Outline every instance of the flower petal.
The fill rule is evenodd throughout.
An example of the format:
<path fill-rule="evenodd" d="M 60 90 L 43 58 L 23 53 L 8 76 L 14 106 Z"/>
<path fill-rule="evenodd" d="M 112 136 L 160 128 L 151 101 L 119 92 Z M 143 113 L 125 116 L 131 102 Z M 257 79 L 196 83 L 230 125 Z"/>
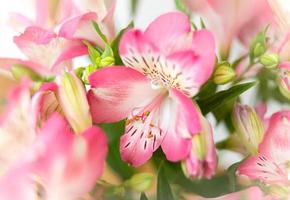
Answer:
<path fill-rule="evenodd" d="M 28 81 L 24 81 L 16 88 L 12 92 L 10 97 L 8 101 L 9 103 L 6 110 L 1 114 L 0 119 L 0 174 L 7 170 L 9 166 L 14 163 L 17 159 L 21 158 L 25 152 L 29 149 L 33 142 L 35 137 L 35 132 L 32 125 L 32 116 L 28 114 L 30 114 L 30 100 L 31 102 L 30 93 L 30 84 Z"/>
<path fill-rule="evenodd" d="M 290 111 L 282 111 L 272 115 L 270 119 L 268 128 L 264 136 L 264 138 L 262 142 L 259 147 L 259 152 L 260 152 L 266 155 L 277 162 L 278 163 L 286 162 L 289 161 L 290 149 L 290 136 L 289 132 L 290 126 Z"/>
<path fill-rule="evenodd" d="M 75 199 L 80 197 L 91 190 L 102 173 L 107 152 L 107 141 L 106 137 L 100 128 L 94 127 L 88 129 L 80 135 L 72 133 L 65 119 L 57 115 L 53 115 L 44 126 L 36 141 L 35 152 L 36 152 L 35 159 L 33 163 L 33 172 L 43 180 L 45 180 L 45 189 L 53 199 Z M 53 132 L 51 129 L 52 125 L 54 127 Z M 54 148 L 51 149 L 52 144 Z"/>
<path fill-rule="evenodd" d="M 103 44 L 102 40 L 101 39 L 93 28 L 92 21 L 96 21 L 99 20 L 97 14 L 94 12 L 89 12 L 82 15 L 73 18 L 69 20 L 62 25 L 60 29 L 59 35 L 62 37 L 69 39 L 79 39 L 83 40 L 83 39 L 99 44 Z"/>
<path fill-rule="evenodd" d="M 253 179 L 259 179 L 267 183 L 274 184 L 272 183 L 281 184 L 289 184 L 288 175 L 288 168 L 290 149 L 290 137 L 289 133 L 290 123 L 290 111 L 283 111 L 274 114 L 271 118 L 269 122 L 269 126 L 267 131 L 262 142 L 259 146 L 259 154 L 244 161 L 239 167 L 239 173 L 247 176 Z"/>
<path fill-rule="evenodd" d="M 161 87 L 169 87 L 178 89 L 188 96 L 194 96 L 198 91 L 200 86 L 208 80 L 213 71 L 215 60 L 215 43 L 212 34 L 206 30 L 196 31 L 186 40 L 185 44 L 180 47 L 177 45 L 168 53 L 155 47 L 154 43 L 148 40 L 145 34 L 139 30 L 131 29 L 125 33 L 120 42 L 120 52 L 123 62 L 128 66 L 139 71 L 155 82 Z M 178 43 L 176 37 L 174 44 Z"/>
<path fill-rule="evenodd" d="M 137 167 L 143 164 L 150 159 L 154 151 L 156 151 L 161 144 L 165 135 L 165 134 L 158 126 L 159 118 L 158 114 L 159 112 L 159 108 L 157 105 L 156 109 L 152 110 L 149 112 L 142 113 L 142 115 L 137 115 L 128 117 L 126 124 L 125 134 L 121 137 L 120 144 L 120 148 L 121 158 L 131 164 L 132 166 Z"/>
<path fill-rule="evenodd" d="M 114 66 L 112 67 L 104 68 L 97 71 L 90 75 L 89 80 L 90 84 L 92 88 L 88 94 L 88 98 L 93 119 L 97 123 L 118 121 L 127 117 L 130 113 L 134 107 L 143 107 L 153 100 L 153 98 L 160 93 L 160 90 L 152 90 L 150 83 L 146 77 L 140 73 L 132 69 L 125 67 L 120 67 Z"/>
<path fill-rule="evenodd" d="M 171 96 L 166 99 L 162 105 L 161 112 L 161 119 L 162 121 L 160 125 L 161 129 L 167 133 L 162 143 L 162 148 L 168 160 L 174 161 L 178 161 L 186 158 L 190 150 L 191 145 L 191 141 L 190 139 L 191 135 L 197 134 L 201 131 L 200 116 L 199 112 L 191 100 L 176 90 L 171 90 Z"/>
<path fill-rule="evenodd" d="M 191 30 L 189 18 L 184 14 L 180 12 L 173 12 L 162 15 L 153 21 L 148 27 L 144 33 L 145 36 L 150 42 L 152 44 L 161 51 L 170 51 L 167 49 L 172 49 L 173 46 L 175 46 L 176 39 L 183 37 Z"/>

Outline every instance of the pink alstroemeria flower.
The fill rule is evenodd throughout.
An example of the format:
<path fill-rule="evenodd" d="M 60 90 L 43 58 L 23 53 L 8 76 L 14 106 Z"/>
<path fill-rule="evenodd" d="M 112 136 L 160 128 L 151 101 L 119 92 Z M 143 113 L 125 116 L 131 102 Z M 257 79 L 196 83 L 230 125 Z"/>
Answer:
<path fill-rule="evenodd" d="M 273 18 L 272 11 L 267 1 L 268 0 L 257 0 L 253 1 L 249 0 L 184 0 L 185 4 L 191 8 L 194 12 L 199 11 L 206 20 L 208 20 L 208 27 L 215 33 L 221 49 L 223 53 L 227 53 L 233 40 L 236 38 L 238 38 L 244 43 L 248 44 L 253 37 L 265 27 L 272 22 Z"/>
<path fill-rule="evenodd" d="M 33 142 L 35 138 L 36 134 L 33 128 L 33 118 L 30 114 L 31 106 L 30 87 L 30 83 L 25 80 L 11 92 L 10 97 L 7 99 L 8 103 L 6 110 L 1 113 L 0 122 L 0 176 L 17 160 L 27 151 Z"/>
<path fill-rule="evenodd" d="M 12 58 L 0 58 L 0 67 L 8 70 L 15 64 L 22 64 L 31 68 L 42 75 L 53 75 L 58 74 L 68 68 L 68 69 L 72 67 L 70 62 L 73 58 L 87 54 L 87 48 L 82 41 L 86 40 L 103 47 L 104 43 L 93 28 L 92 21 L 96 21 L 104 33 L 108 38 L 109 42 L 113 39 L 115 34 L 113 22 L 113 14 L 115 6 L 113 2 L 109 10 L 107 10 L 103 1 L 100 1 L 96 4 L 100 6 L 99 13 L 89 12 L 64 20 L 57 34 L 53 31 L 55 27 L 48 29 L 44 28 L 41 24 L 32 24 L 25 29 L 24 33 L 19 36 L 14 37 L 14 42 L 28 58 L 28 60 L 24 60 Z"/>
<path fill-rule="evenodd" d="M 201 123 L 198 108 L 192 101 L 191 97 L 197 94 L 201 85 L 207 81 L 213 72 L 215 60 L 215 43 L 212 34 L 206 30 L 192 31 L 189 19 L 184 13 L 174 12 L 162 15 L 152 22 L 145 31 L 134 29 L 128 30 L 123 36 L 120 42 L 120 54 L 124 63 L 128 67 L 116 66 L 101 69 L 95 72 L 88 78 L 92 89 L 88 92 L 88 97 L 93 119 L 96 123 L 117 121 L 127 117 L 125 134 L 121 137 L 120 150 L 122 159 L 137 167 L 149 160 L 155 150 L 161 146 L 168 160 L 173 161 L 178 161 L 186 158 L 191 148 L 191 137 L 201 131 Z"/>
<path fill-rule="evenodd" d="M 83 55 L 87 53 L 87 48 L 82 42 L 78 41 L 68 40 L 54 33 L 54 32 L 37 27 L 28 27 L 22 35 L 14 37 L 14 42 L 20 49 L 29 59 L 25 61 L 18 59 L 0 58 L 0 65 L 2 68 L 9 69 L 14 64 L 18 63 L 23 64 L 31 68 L 37 72 L 46 75 L 56 74 L 62 71 L 66 67 L 71 65 L 65 65 L 63 62 L 71 59 L 77 56 Z"/>
<path fill-rule="evenodd" d="M 66 0 L 58 0 L 54 1 L 48 0 L 36 0 L 36 19 L 32 20 L 26 17 L 19 13 L 12 13 L 11 16 L 10 23 L 13 25 L 22 32 L 26 27 L 31 26 L 36 26 L 41 27 L 45 29 L 54 30 L 58 26 L 70 19 L 80 16 L 84 13 L 89 11 L 97 13 L 98 17 L 98 22 L 103 24 L 103 26 L 107 28 L 111 31 L 114 31 L 112 18 L 115 6 L 115 1 L 111 0 L 84 0 L 80 1 Z"/>
<path fill-rule="evenodd" d="M 269 184 L 285 185 L 288 186 L 290 185 L 290 157 L 289 159 L 290 151 L 290 136 L 289 132 L 290 126 L 290 111 L 282 111 L 272 115 L 271 119 L 270 117 L 268 128 L 265 134 L 262 142 L 259 146 L 259 150 L 258 155 L 250 157 L 241 164 L 238 169 L 238 174 L 245 175 L 254 180 L 257 179 Z"/>
<path fill-rule="evenodd" d="M 259 187 L 253 186 L 243 190 L 241 190 L 241 191 L 228 194 L 218 197 L 214 198 L 210 198 L 198 197 L 188 198 L 188 200 L 279 200 L 269 195 L 264 194 L 264 193 Z"/>
<path fill-rule="evenodd" d="M 103 169 L 107 152 L 107 140 L 102 130 L 96 127 L 89 128 L 80 135 L 73 134 L 70 129 L 66 121 L 61 117 L 57 115 L 53 115 L 44 126 L 37 137 L 32 151 L 25 157 L 25 161 L 16 164 L 5 176 L 0 179 L 0 199 L 19 200 L 43 199 L 48 200 L 73 200 L 80 199 L 90 191 L 96 183 L 97 179 L 101 176 Z"/>
<path fill-rule="evenodd" d="M 217 163 L 217 158 L 213 136 L 212 128 L 209 122 L 203 117 L 201 117 L 202 129 L 202 131 L 198 134 L 193 136 L 191 140 L 192 140 L 192 145 L 191 150 L 188 156 L 185 161 L 184 161 L 182 166 L 185 173 L 188 177 L 193 178 L 200 178 L 204 177 L 209 179 L 214 175 Z"/>

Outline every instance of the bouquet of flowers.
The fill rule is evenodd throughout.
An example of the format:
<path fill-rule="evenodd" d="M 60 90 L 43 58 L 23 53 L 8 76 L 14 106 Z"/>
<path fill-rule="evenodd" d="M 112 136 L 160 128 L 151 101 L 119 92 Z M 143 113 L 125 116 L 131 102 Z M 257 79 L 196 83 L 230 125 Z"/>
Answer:
<path fill-rule="evenodd" d="M 0 57 L 1 94 L 0 101 L 0 200 L 82 200 L 116 199 L 120 200 L 141 199 L 171 200 L 183 199 L 196 200 L 208 199 L 290 200 L 290 15 L 284 7 L 289 6 L 289 0 L 175 0 L 176 9 L 158 16 L 144 29 L 134 25 L 134 20 L 120 30 L 116 29 L 114 15 L 119 2 L 106 0 L 86 0 L 77 3 L 72 0 L 36 0 L 36 17 L 32 19 L 17 13 L 12 14 L 9 24 L 21 32 L 12 39 L 14 43 L 27 58 Z M 131 0 L 133 17 L 138 13 L 138 0 Z"/>

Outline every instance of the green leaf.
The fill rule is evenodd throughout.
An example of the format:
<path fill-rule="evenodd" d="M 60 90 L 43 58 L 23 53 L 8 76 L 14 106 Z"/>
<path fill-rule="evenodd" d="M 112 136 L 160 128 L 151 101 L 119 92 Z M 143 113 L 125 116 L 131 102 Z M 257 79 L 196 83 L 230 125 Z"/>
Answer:
<path fill-rule="evenodd" d="M 233 164 L 227 169 L 227 173 L 226 173 L 228 177 L 229 181 L 229 188 L 231 192 L 235 192 L 237 188 L 235 187 L 237 187 L 236 172 L 238 167 L 240 163 L 241 162 L 238 162 Z"/>
<path fill-rule="evenodd" d="M 182 172 L 180 163 L 171 163 L 165 160 L 164 167 L 167 173 L 166 174 L 167 179 L 171 181 L 172 184 L 176 187 L 174 188 L 176 192 L 178 198 L 178 193 L 177 193 L 176 189 L 180 191 L 180 194 L 184 193 L 184 192 L 202 196 L 207 198 L 211 198 L 218 197 L 231 192 L 235 187 L 235 192 L 245 188 L 236 181 L 235 186 L 232 185 L 233 181 L 229 179 L 233 177 L 230 175 L 233 171 L 230 170 L 223 173 L 215 176 L 210 179 L 193 179 L 193 180 L 186 178 Z"/>
<path fill-rule="evenodd" d="M 206 26 L 202 18 L 200 18 L 200 25 L 202 29 L 206 29 Z"/>
<path fill-rule="evenodd" d="M 268 27 L 266 27 L 263 31 L 259 32 L 253 40 L 251 41 L 249 53 L 251 63 L 253 63 L 255 58 L 258 57 L 259 57 L 265 53 L 267 49 L 267 38 L 266 34 Z"/>
<path fill-rule="evenodd" d="M 24 77 L 27 77 L 34 81 L 44 81 L 44 78 L 36 72 L 27 66 L 26 65 L 18 64 L 14 64 L 11 69 L 11 72 L 13 76 L 16 80 L 20 80 Z"/>
<path fill-rule="evenodd" d="M 148 199 L 145 193 L 143 192 L 142 191 L 140 198 L 140 200 L 148 200 Z"/>
<path fill-rule="evenodd" d="M 131 12 L 133 16 L 137 13 L 136 12 L 139 2 L 139 0 L 131 0 Z"/>
<path fill-rule="evenodd" d="M 128 25 L 128 26 L 121 30 L 113 41 L 112 40 L 111 47 L 113 51 L 115 62 L 116 65 L 123 65 L 123 63 L 120 57 L 119 52 L 119 43 L 121 38 L 125 31 L 126 31 L 134 26 L 134 24 L 132 20 Z"/>
<path fill-rule="evenodd" d="M 120 137 L 124 132 L 124 121 L 114 123 L 110 124 L 102 124 L 100 125 L 106 133 L 108 137 L 109 145 L 109 150 L 107 158 L 107 162 L 114 171 L 118 173 L 119 176 L 124 179 L 129 179 L 134 173 L 134 168 L 130 166 L 126 163 L 121 160 L 119 150 L 119 141 Z"/>
<path fill-rule="evenodd" d="M 94 21 L 92 22 L 94 27 L 94 28 L 98 34 L 104 42 L 104 43 L 108 44 L 108 40 L 106 36 L 101 30 L 98 24 Z"/>
<path fill-rule="evenodd" d="M 98 65 L 97 61 L 100 57 L 100 52 L 89 43 L 90 42 L 84 41 L 84 44 L 87 46 L 88 50 L 89 56 L 93 64 L 96 66 Z"/>
<path fill-rule="evenodd" d="M 112 48 L 108 45 L 106 43 L 104 51 L 101 56 L 102 58 L 109 57 L 113 57 L 113 53 L 114 55 Z"/>
<path fill-rule="evenodd" d="M 224 105 L 228 102 L 232 100 L 255 85 L 256 85 L 256 82 L 248 82 L 250 83 L 245 83 L 236 85 L 232 87 L 227 90 L 225 90 L 218 92 L 215 94 L 204 99 L 201 99 L 197 100 L 197 102 L 203 114 L 205 115 L 210 112 Z"/>
<path fill-rule="evenodd" d="M 189 16 L 190 16 L 191 12 L 190 11 L 184 4 L 182 1 L 183 0 L 175 0 L 175 5 L 177 9 L 178 10 L 184 13 Z"/>
<path fill-rule="evenodd" d="M 170 187 L 169 182 L 168 183 L 167 177 L 165 173 L 165 168 L 162 166 L 165 164 L 161 163 L 161 165 L 158 171 L 157 189 L 157 200 L 174 200 L 173 194 Z"/>

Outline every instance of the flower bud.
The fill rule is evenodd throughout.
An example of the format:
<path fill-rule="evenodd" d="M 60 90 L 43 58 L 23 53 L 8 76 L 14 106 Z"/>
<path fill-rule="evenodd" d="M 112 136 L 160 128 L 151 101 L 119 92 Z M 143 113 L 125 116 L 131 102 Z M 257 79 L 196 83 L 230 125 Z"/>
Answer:
<path fill-rule="evenodd" d="M 236 75 L 234 70 L 230 65 L 228 62 L 223 62 L 217 66 L 217 68 L 214 73 L 214 77 L 213 79 L 214 83 L 219 84 L 225 84 L 231 81 L 235 78 Z"/>
<path fill-rule="evenodd" d="M 254 48 L 253 53 L 254 57 L 259 57 L 263 55 L 266 51 L 266 49 L 265 45 L 264 45 L 261 43 L 257 43 Z"/>
<path fill-rule="evenodd" d="M 282 64 L 279 67 L 277 83 L 281 93 L 287 98 L 290 99 L 290 62 L 286 62 Z"/>
<path fill-rule="evenodd" d="M 250 47 L 250 58 L 252 62 L 253 60 L 253 59 L 261 56 L 266 52 L 267 48 L 266 40 L 266 36 L 267 28 L 266 29 L 257 34 L 255 38 L 252 41 Z"/>
<path fill-rule="evenodd" d="M 276 54 L 263 54 L 265 55 L 261 56 L 260 60 L 261 64 L 263 64 L 266 68 L 271 69 L 272 69 L 278 66 L 279 64 L 279 56 Z"/>
<path fill-rule="evenodd" d="M 150 188 L 152 184 L 153 180 L 153 175 L 149 173 L 141 173 L 133 175 L 130 179 L 125 182 L 125 186 L 130 187 L 135 190 L 139 192 L 143 192 Z"/>
<path fill-rule="evenodd" d="M 237 133 L 247 150 L 253 155 L 258 153 L 258 146 L 262 140 L 264 132 L 264 128 L 261 119 L 253 108 L 249 106 L 237 103 L 234 108 L 233 119 L 233 123 Z"/>
<path fill-rule="evenodd" d="M 24 65 L 20 64 L 14 64 L 11 69 L 12 74 L 15 79 L 17 80 L 21 80 L 23 77 L 27 77 L 34 81 L 38 81 L 42 80 L 42 77 L 40 75 L 30 68 Z"/>
<path fill-rule="evenodd" d="M 109 56 L 106 57 L 101 59 L 100 64 L 99 62 L 99 67 L 102 67 L 109 66 L 113 65 L 115 61 L 114 58 L 115 57 Z"/>
<path fill-rule="evenodd" d="M 192 137 L 192 148 L 187 158 L 182 163 L 182 168 L 184 173 L 187 177 L 194 178 L 199 178 L 203 177 L 207 178 L 211 178 L 215 172 L 216 164 L 216 152 L 214 143 L 213 139 L 212 130 L 210 125 L 208 121 L 204 118 L 201 119 L 202 125 L 203 131 L 200 133 Z"/>
<path fill-rule="evenodd" d="M 60 78 L 59 95 L 59 100 L 64 114 L 73 129 L 76 133 L 80 133 L 87 129 L 87 128 L 92 126 L 92 121 L 89 109 L 88 101 L 87 101 L 85 89 L 83 83 L 77 77 L 74 73 L 65 72 L 65 74 Z"/>

